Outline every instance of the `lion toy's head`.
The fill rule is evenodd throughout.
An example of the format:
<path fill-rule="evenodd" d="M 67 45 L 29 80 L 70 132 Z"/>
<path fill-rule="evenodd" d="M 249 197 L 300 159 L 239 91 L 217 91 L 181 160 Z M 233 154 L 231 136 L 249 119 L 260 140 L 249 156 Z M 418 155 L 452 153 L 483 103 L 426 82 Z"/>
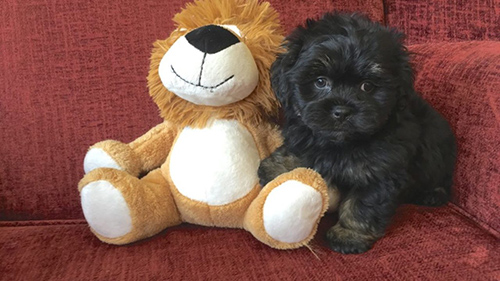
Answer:
<path fill-rule="evenodd" d="M 190 4 L 173 18 L 177 27 L 167 39 L 155 42 L 152 54 L 148 83 L 150 94 L 158 106 L 162 117 L 181 126 L 204 127 L 210 119 L 236 119 L 240 121 L 255 123 L 276 115 L 278 111 L 278 103 L 272 91 L 269 76 L 269 69 L 279 51 L 283 37 L 277 13 L 267 2 L 260 3 L 256 0 L 201 0 Z"/>

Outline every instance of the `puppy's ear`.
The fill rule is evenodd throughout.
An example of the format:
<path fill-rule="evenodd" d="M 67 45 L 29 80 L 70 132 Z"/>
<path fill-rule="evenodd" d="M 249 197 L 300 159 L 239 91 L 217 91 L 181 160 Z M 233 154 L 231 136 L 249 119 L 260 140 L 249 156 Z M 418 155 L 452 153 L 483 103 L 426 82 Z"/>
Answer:
<path fill-rule="evenodd" d="M 291 99 L 294 91 L 292 83 L 290 81 L 290 71 L 296 63 L 303 46 L 303 41 L 299 39 L 293 39 L 289 37 L 287 42 L 283 45 L 285 52 L 280 54 L 272 65 L 271 68 L 271 81 L 272 87 L 283 109 L 289 108 Z"/>
<path fill-rule="evenodd" d="M 414 88 L 413 83 L 414 79 L 411 63 L 407 62 L 402 65 L 400 75 L 400 87 L 398 99 L 397 104 L 398 109 L 401 111 L 405 109 L 411 97 L 416 94 Z"/>
<path fill-rule="evenodd" d="M 414 87 L 414 74 L 413 69 L 410 58 L 411 54 L 403 43 L 405 35 L 395 30 L 391 30 L 395 41 L 399 43 L 398 58 L 399 69 L 398 74 L 398 79 L 400 82 L 400 86 L 397 104 L 399 111 L 401 111 L 405 109 L 409 101 L 416 93 Z"/>

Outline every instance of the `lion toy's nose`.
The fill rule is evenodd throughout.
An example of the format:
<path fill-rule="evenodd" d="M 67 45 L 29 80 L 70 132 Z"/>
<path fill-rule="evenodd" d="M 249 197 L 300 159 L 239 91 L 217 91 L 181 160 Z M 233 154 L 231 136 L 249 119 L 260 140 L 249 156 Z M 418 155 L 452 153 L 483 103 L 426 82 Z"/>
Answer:
<path fill-rule="evenodd" d="M 222 27 L 215 25 L 208 25 L 196 29 L 190 32 L 185 36 L 188 42 L 203 53 L 214 54 L 219 52 L 241 41 L 232 33 L 226 29 Z"/>

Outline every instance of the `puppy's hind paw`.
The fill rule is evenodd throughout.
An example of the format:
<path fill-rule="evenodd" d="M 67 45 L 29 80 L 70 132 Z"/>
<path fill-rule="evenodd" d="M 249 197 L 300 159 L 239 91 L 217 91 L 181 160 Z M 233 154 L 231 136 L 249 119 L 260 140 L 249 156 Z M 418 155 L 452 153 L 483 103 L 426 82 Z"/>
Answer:
<path fill-rule="evenodd" d="M 440 187 L 439 187 L 429 192 L 424 193 L 414 199 L 412 203 L 419 205 L 434 207 L 445 205 L 449 200 L 450 195 L 449 194 L 444 188 Z"/>
<path fill-rule="evenodd" d="M 346 229 L 338 225 L 336 225 L 327 232 L 326 237 L 329 247 L 334 251 L 344 254 L 358 254 L 363 253 L 371 249 L 373 243 L 371 239 L 365 235 L 356 232 L 352 230 Z"/>

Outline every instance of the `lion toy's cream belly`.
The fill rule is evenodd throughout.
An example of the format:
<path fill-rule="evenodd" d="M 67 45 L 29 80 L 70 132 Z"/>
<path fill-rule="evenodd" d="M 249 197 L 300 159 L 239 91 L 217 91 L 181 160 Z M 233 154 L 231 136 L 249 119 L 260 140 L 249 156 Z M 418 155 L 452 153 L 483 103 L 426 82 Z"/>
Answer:
<path fill-rule="evenodd" d="M 257 171 L 260 163 L 259 153 L 253 137 L 247 129 L 235 120 L 216 120 L 209 127 L 198 129 L 187 127 L 181 131 L 171 151 L 169 167 L 170 176 L 179 193 L 188 198 L 214 206 L 229 204 L 247 195 L 258 183 Z"/>

